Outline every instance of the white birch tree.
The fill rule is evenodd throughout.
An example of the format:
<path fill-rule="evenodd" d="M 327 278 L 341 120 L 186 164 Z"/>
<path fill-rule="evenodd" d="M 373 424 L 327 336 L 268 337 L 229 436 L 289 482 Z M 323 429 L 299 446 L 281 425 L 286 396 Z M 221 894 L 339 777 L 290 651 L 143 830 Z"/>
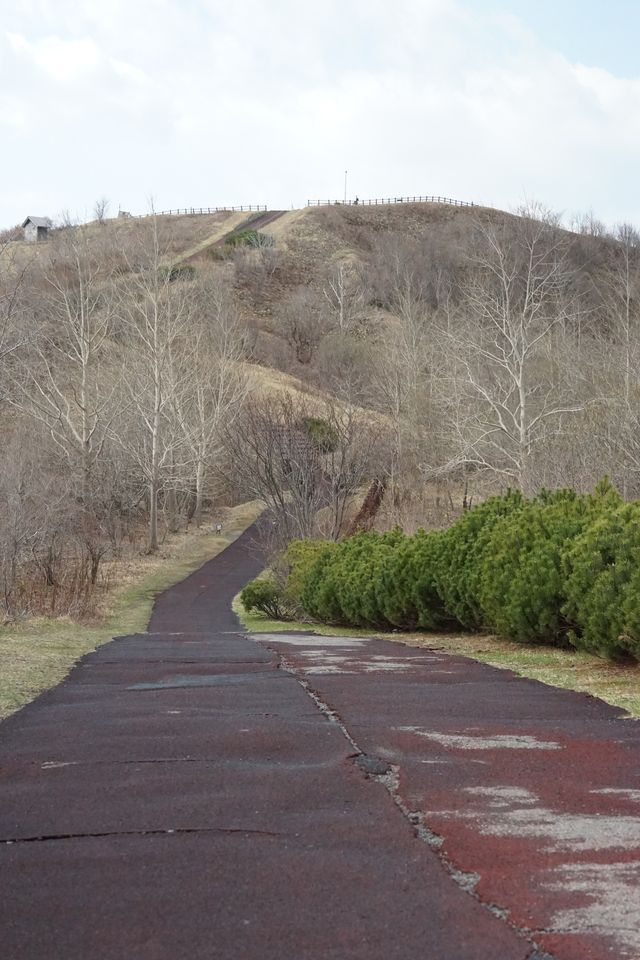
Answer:
<path fill-rule="evenodd" d="M 127 254 L 129 270 L 120 287 L 118 310 L 126 340 L 123 354 L 126 392 L 128 396 L 128 417 L 119 424 L 114 436 L 136 464 L 147 488 L 149 515 L 148 552 L 156 552 L 159 545 L 158 520 L 159 495 L 167 481 L 175 479 L 175 472 L 183 465 L 185 439 L 175 421 L 174 413 L 178 394 L 186 391 L 194 349 L 190 334 L 195 300 L 191 281 L 175 277 L 171 269 L 156 217 L 150 217 L 144 224 L 133 248 Z"/>
<path fill-rule="evenodd" d="M 533 462 L 549 435 L 564 430 L 567 417 L 583 408 L 583 402 L 568 392 L 562 374 L 553 363 L 554 340 L 573 324 L 579 306 L 571 292 L 567 236 L 536 214 L 500 226 L 479 226 L 478 245 L 471 261 L 470 275 L 464 290 L 460 321 L 450 327 L 446 334 L 450 364 L 449 375 L 440 379 L 444 397 L 448 399 L 451 434 L 457 449 L 445 467 L 448 472 L 460 465 L 488 471 L 526 493 L 534 492 L 537 482 Z"/>
<path fill-rule="evenodd" d="M 117 409 L 114 402 L 117 378 L 106 372 L 115 312 L 109 251 L 104 243 L 95 244 L 83 228 L 78 228 L 54 248 L 44 269 L 45 299 L 34 321 L 41 325 L 32 348 L 24 352 L 14 380 L 13 404 L 35 420 L 43 424 L 66 459 L 72 476 L 79 476 L 81 502 L 86 505 L 90 498 L 94 468 L 102 453 Z"/>
<path fill-rule="evenodd" d="M 602 276 L 599 286 L 605 309 L 605 325 L 596 344 L 598 353 L 597 360 L 600 376 L 605 381 L 607 397 L 601 404 L 603 410 L 600 437 L 608 454 L 623 496 L 637 495 L 640 472 L 640 233 L 628 223 L 617 226 L 613 236 L 612 261 Z"/>
<path fill-rule="evenodd" d="M 172 391 L 172 406 L 185 442 L 185 450 L 194 493 L 193 521 L 200 526 L 209 476 L 219 458 L 224 445 L 223 430 L 230 429 L 240 413 L 251 384 L 243 362 L 245 358 L 244 330 L 228 289 L 218 281 L 204 282 L 200 290 L 189 333 L 190 349 L 181 353 L 180 361 L 189 365 L 183 372 L 176 370 L 177 388 Z"/>

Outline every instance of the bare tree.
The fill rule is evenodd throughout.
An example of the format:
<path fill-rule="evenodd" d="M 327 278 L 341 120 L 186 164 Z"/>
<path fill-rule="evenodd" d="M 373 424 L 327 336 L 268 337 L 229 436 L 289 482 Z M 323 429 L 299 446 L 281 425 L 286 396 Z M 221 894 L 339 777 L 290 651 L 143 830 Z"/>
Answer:
<path fill-rule="evenodd" d="M 226 437 L 230 471 L 237 487 L 245 494 L 264 501 L 275 519 L 281 544 L 296 538 L 315 536 L 320 528 L 325 535 L 335 539 L 343 529 L 347 506 L 360 486 L 372 472 L 376 439 L 376 429 L 353 409 L 345 409 L 311 402 L 307 399 L 283 394 L 273 397 L 253 397 L 246 405 L 243 414 Z"/>
<path fill-rule="evenodd" d="M 28 264 L 20 264 L 13 255 L 10 240 L 0 242 L 0 364 L 35 337 L 34 332 L 28 325 L 20 322 L 20 297 L 27 271 Z M 0 400 L 4 398 L 0 391 Z"/>
<path fill-rule="evenodd" d="M 185 387 L 173 391 L 171 403 L 184 438 L 193 478 L 195 497 L 193 516 L 196 525 L 200 525 L 208 478 L 212 467 L 220 457 L 223 445 L 223 428 L 230 429 L 242 410 L 243 403 L 250 387 L 250 379 L 242 362 L 245 357 L 245 342 L 244 329 L 227 287 L 219 282 L 209 281 L 201 287 L 189 332 L 191 347 L 188 352 L 183 351 L 180 358 L 189 368 L 178 372 L 176 378 Z"/>
<path fill-rule="evenodd" d="M 0 247 L 3 247 L 7 243 L 23 239 L 24 233 L 20 224 L 15 224 L 14 226 L 0 230 Z"/>
<path fill-rule="evenodd" d="M 607 236 L 607 230 L 605 224 L 597 218 L 592 210 L 575 216 L 571 219 L 570 228 L 577 233 L 585 236 L 602 238 Z"/>
<path fill-rule="evenodd" d="M 303 365 L 310 364 L 317 348 L 324 335 L 331 329 L 331 321 L 323 295 L 310 287 L 302 286 L 294 290 L 286 299 L 279 310 L 278 317 L 281 327 L 288 342 L 295 352 L 296 360 Z"/>
<path fill-rule="evenodd" d="M 6 456 L 0 472 L 0 497 L 3 507 L 0 517 L 0 605 L 6 618 L 13 619 L 37 612 L 53 615 L 57 613 L 82 612 L 93 587 L 82 535 L 82 517 L 73 494 L 73 485 L 59 458 L 54 457 L 45 433 L 28 432 L 29 423 L 14 421 L 11 425 L 5 448 Z"/>
<path fill-rule="evenodd" d="M 567 237 L 551 223 L 532 215 L 499 227 L 480 226 L 472 273 L 464 291 L 461 321 L 446 331 L 451 372 L 441 383 L 449 403 L 450 423 L 457 450 L 446 466 L 450 470 L 461 464 L 489 471 L 528 493 L 537 486 L 532 460 L 550 434 L 564 429 L 566 417 L 583 408 L 583 402 L 567 395 L 562 374 L 553 364 L 554 343 L 573 323 L 579 306 L 572 294 Z"/>
<path fill-rule="evenodd" d="M 612 472 L 620 484 L 623 495 L 637 494 L 640 471 L 640 398 L 637 385 L 640 379 L 640 234 L 630 224 L 622 224 L 615 229 L 611 260 L 599 278 L 599 287 L 603 301 L 605 327 L 599 330 L 594 346 L 596 351 L 595 368 L 600 379 L 605 381 L 607 397 L 601 404 L 602 417 L 598 434 L 611 459 Z"/>
<path fill-rule="evenodd" d="M 398 263 L 393 282 L 389 290 L 390 306 L 394 316 L 383 332 L 373 379 L 378 403 L 389 419 L 391 430 L 391 457 L 389 487 L 395 505 L 400 496 L 400 477 L 409 475 L 412 466 L 433 455 L 433 422 L 434 400 L 433 381 L 438 327 L 434 311 L 426 304 L 420 276 Z"/>
<path fill-rule="evenodd" d="M 323 470 L 326 487 L 326 514 L 317 518 L 317 529 L 324 535 L 335 541 L 346 531 L 348 508 L 364 483 L 373 478 L 380 491 L 380 501 L 384 495 L 389 469 L 387 451 L 388 447 L 382 426 L 350 404 L 328 406 L 325 415 L 325 421 L 328 425 L 328 436 L 323 448 Z"/>
<path fill-rule="evenodd" d="M 102 224 L 106 221 L 110 205 L 110 201 L 104 196 L 96 200 L 93 210 L 95 220 Z"/>
<path fill-rule="evenodd" d="M 103 243 L 97 244 L 79 227 L 56 244 L 44 269 L 45 299 L 40 308 L 40 335 L 32 347 L 22 353 L 20 368 L 14 379 L 13 404 L 46 427 L 67 460 L 71 473 L 80 475 L 82 504 L 87 504 L 90 496 L 92 471 L 103 450 L 116 409 L 114 402 L 115 380 L 105 372 L 114 318 L 114 309 L 109 252 Z"/>
<path fill-rule="evenodd" d="M 158 498 L 164 483 L 173 479 L 186 460 L 184 435 L 175 419 L 176 397 L 186 391 L 190 375 L 190 358 L 194 358 L 194 345 L 189 333 L 194 310 L 195 298 L 190 280 L 176 279 L 173 272 L 167 265 L 167 256 L 156 217 L 150 217 L 143 225 L 132 250 L 127 252 L 129 272 L 120 285 L 118 312 L 128 339 L 128 347 L 124 352 L 125 380 L 129 401 L 127 421 L 119 424 L 114 436 L 137 465 L 147 487 L 149 507 L 149 527 L 148 548 L 151 553 L 158 549 Z"/>
<path fill-rule="evenodd" d="M 20 574 L 30 547 L 35 539 L 35 532 L 29 518 L 31 511 L 28 499 L 32 494 L 32 473 L 31 464 L 26 463 L 22 453 L 14 443 L 9 446 L 9 456 L 4 460 L 0 478 L 0 498 L 3 504 L 3 509 L 0 521 L 0 571 L 3 613 L 6 618 L 11 619 L 25 614 L 29 609 L 29 605 L 25 597 L 19 595 Z"/>
<path fill-rule="evenodd" d="M 340 332 L 345 333 L 351 332 L 362 318 L 362 312 L 365 301 L 364 289 L 357 272 L 353 264 L 341 260 L 333 266 L 328 275 L 323 291 L 334 323 Z"/>

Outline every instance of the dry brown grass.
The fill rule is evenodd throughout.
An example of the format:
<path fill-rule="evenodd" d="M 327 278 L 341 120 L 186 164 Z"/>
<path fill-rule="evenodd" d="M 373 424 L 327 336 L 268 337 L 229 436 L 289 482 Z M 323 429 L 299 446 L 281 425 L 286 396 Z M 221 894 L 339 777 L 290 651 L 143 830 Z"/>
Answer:
<path fill-rule="evenodd" d="M 264 367 L 258 364 L 244 362 L 243 366 L 249 374 L 253 393 L 267 397 L 288 394 L 295 399 L 304 397 L 310 411 L 320 416 L 326 415 L 327 407 L 332 407 L 337 411 L 346 411 L 346 405 L 331 395 L 315 388 L 294 376 L 271 367 Z M 368 408 L 353 405 L 350 409 L 360 418 L 361 422 L 374 426 L 384 426 L 387 422 L 387 418 L 378 412 Z"/>
<path fill-rule="evenodd" d="M 175 265 L 181 263 L 203 252 L 223 238 L 228 233 L 239 228 L 247 219 L 248 213 L 225 213 L 220 222 L 216 224 L 215 229 L 208 231 L 205 237 L 200 237 L 197 241 L 182 249 L 175 261 Z M 192 233 L 190 238 L 192 241 L 196 238 Z"/>
<path fill-rule="evenodd" d="M 207 247 L 246 220 L 249 215 L 223 211 L 212 214 L 158 216 L 157 221 L 162 247 L 168 258 L 172 258 L 178 263 Z M 83 234 L 88 237 L 102 237 L 106 240 L 114 240 L 119 248 L 125 247 L 141 235 L 149 224 L 149 218 L 110 218 L 101 224 L 96 221 L 82 225 Z M 33 262 L 46 262 L 57 242 L 68 228 L 63 231 L 54 230 L 49 241 L 36 244 L 23 241 L 15 241 L 8 245 L 6 255 L 11 258 L 17 272 Z"/>
<path fill-rule="evenodd" d="M 419 203 L 400 203 L 374 206 L 350 206 L 336 205 L 304 208 L 282 217 L 278 234 L 274 233 L 281 245 L 298 261 L 308 275 L 314 275 L 316 265 L 325 266 L 334 259 L 357 258 L 370 247 L 372 239 L 377 235 L 387 232 L 400 234 L 408 238 L 418 239 L 440 224 L 452 224 L 463 234 L 468 233 L 475 221 L 494 221 L 498 217 L 509 217 L 505 213 L 481 207 L 457 207 L 445 204 Z"/>
<path fill-rule="evenodd" d="M 289 239 L 293 226 L 299 222 L 307 213 L 307 207 L 286 212 L 275 221 L 260 228 L 261 232 L 272 237 L 281 248 L 286 250 L 289 246 Z"/>
<path fill-rule="evenodd" d="M 254 391 L 268 395 L 280 394 L 285 393 L 295 397 L 303 396 L 308 397 L 313 395 L 313 391 L 302 381 L 294 376 L 269 367 L 264 367 L 256 363 L 244 362 L 243 366 L 250 378 L 252 387 Z M 322 394 L 317 396 L 318 401 L 323 400 Z"/>

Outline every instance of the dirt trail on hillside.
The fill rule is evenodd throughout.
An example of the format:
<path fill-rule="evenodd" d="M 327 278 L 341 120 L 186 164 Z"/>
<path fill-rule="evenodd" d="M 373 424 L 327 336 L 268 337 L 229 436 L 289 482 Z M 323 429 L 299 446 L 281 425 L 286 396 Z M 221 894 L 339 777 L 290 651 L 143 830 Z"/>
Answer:
<path fill-rule="evenodd" d="M 252 213 L 248 215 L 244 213 L 233 214 L 217 231 L 208 238 L 184 253 L 174 262 L 177 264 L 185 264 L 198 257 L 207 249 L 223 246 L 230 237 L 244 230 L 259 230 L 275 221 L 283 215 L 286 211 L 266 211 L 262 213 Z"/>

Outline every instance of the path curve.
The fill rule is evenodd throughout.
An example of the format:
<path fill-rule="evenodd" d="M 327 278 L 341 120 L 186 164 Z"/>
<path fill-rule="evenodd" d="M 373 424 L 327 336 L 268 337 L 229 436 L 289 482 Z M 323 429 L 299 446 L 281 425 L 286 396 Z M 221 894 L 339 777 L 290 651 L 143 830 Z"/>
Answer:
<path fill-rule="evenodd" d="M 369 767 L 361 763 L 339 727 L 326 716 L 276 654 L 242 633 L 229 605 L 236 591 L 261 568 L 249 530 L 224 552 L 157 600 L 148 634 L 118 638 L 83 659 L 65 681 L 0 725 L 0 952 L 4 960 L 360 960 L 525 960 L 535 955 L 531 944 L 457 886 Z"/>

